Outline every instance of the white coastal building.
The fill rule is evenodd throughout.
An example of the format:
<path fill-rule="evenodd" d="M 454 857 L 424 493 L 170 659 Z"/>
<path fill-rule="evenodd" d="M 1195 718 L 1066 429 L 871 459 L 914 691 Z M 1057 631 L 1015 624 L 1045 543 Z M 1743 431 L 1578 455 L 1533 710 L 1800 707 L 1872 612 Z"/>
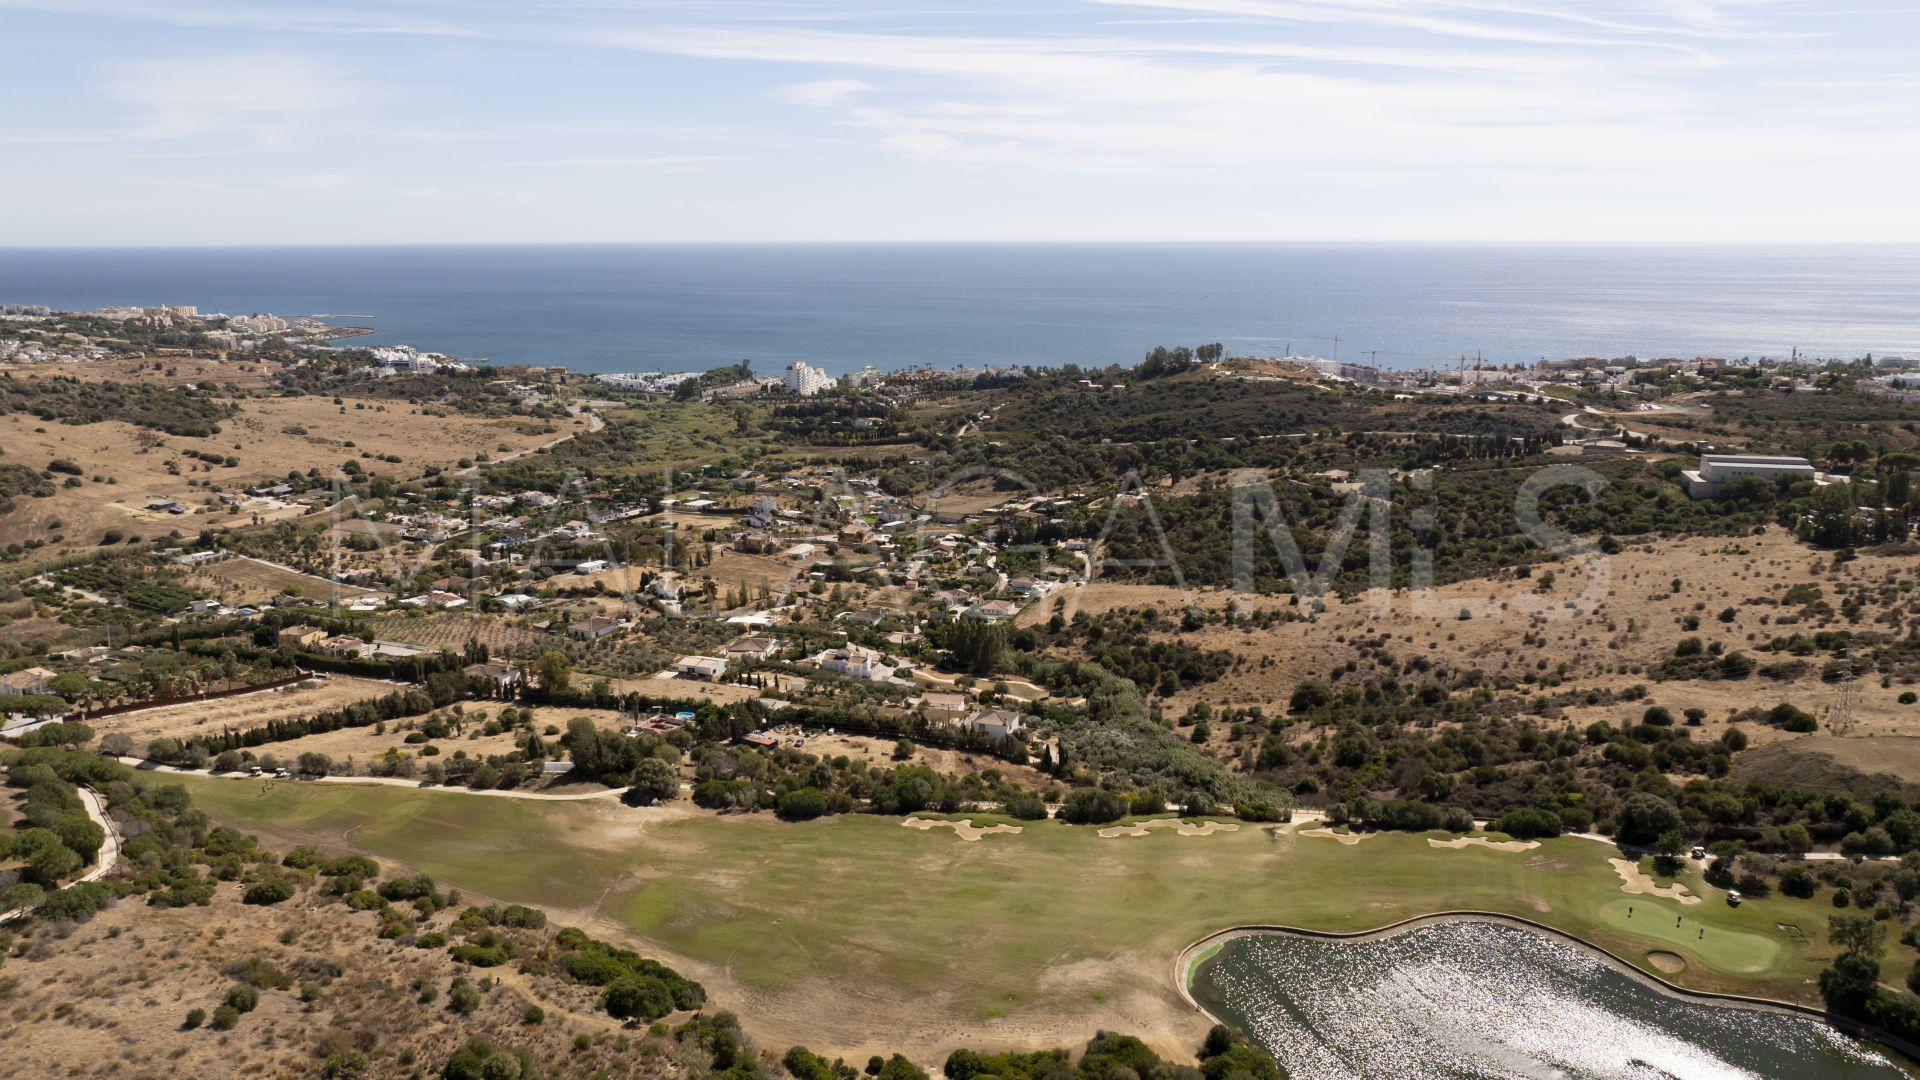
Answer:
<path fill-rule="evenodd" d="M 800 396 L 811 396 L 833 385 L 835 380 L 825 372 L 803 361 L 795 361 L 787 366 L 784 380 L 785 388 L 790 392 Z"/>

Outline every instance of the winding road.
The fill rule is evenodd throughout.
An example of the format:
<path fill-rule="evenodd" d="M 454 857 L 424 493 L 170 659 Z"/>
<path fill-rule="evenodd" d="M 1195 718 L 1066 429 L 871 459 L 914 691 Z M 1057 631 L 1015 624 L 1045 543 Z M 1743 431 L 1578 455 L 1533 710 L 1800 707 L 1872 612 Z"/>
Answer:
<path fill-rule="evenodd" d="M 102 827 L 104 840 L 96 856 L 94 867 L 69 884 L 77 884 L 95 881 L 105 876 L 117 863 L 120 852 L 120 839 L 117 830 L 106 814 L 103 801 L 97 792 L 86 786 L 77 786 L 76 792 L 89 818 Z M 0 913 L 0 925 L 30 914 L 31 906 Z"/>

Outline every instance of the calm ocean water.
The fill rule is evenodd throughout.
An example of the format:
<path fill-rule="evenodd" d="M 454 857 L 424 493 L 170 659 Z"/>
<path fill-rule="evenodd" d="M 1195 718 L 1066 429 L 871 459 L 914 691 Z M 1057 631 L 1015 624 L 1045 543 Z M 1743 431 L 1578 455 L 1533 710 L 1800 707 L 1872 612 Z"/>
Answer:
<path fill-rule="evenodd" d="M 222 312 L 360 316 L 383 332 L 369 339 L 506 362 L 560 363 L 588 371 L 702 368 L 749 358 L 764 373 L 801 358 L 831 370 L 987 363 L 1133 363 L 1152 345 L 1222 341 L 1238 352 L 1332 354 L 1337 335 L 1341 356 L 1400 368 L 1450 363 L 1463 352 L 1501 363 L 1588 354 L 1783 356 L 1795 348 L 1821 356 L 1920 352 L 1920 247 L 1712 248 L 1215 245 L 901 245 L 897 246 L 583 246 L 74 250 L 0 249 L 0 301 L 78 308 L 126 304 L 192 304 Z"/>

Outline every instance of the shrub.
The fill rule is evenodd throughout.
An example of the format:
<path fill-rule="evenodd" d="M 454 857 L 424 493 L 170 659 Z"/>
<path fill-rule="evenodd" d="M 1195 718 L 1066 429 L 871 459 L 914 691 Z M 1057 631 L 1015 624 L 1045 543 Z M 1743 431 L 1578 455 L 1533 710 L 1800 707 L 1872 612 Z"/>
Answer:
<path fill-rule="evenodd" d="M 251 1012 L 258 1006 L 259 993 L 256 988 L 245 983 L 238 983 L 229 989 L 223 1000 L 225 1005 L 229 1006 L 241 1013 Z"/>
<path fill-rule="evenodd" d="M 452 947 L 449 951 L 455 960 L 477 967 L 489 967 L 498 966 L 506 962 L 508 955 L 504 949 L 472 944 L 463 944 Z"/>
<path fill-rule="evenodd" d="M 1127 799 L 1119 794 L 1090 787 L 1075 788 L 1068 796 L 1060 812 L 1061 819 L 1074 824 L 1107 824 L 1118 820 L 1127 814 L 1130 805 Z"/>
<path fill-rule="evenodd" d="M 1817 887 L 1816 879 L 1805 868 L 1795 867 L 1783 874 L 1780 880 L 1780 888 L 1782 893 L 1787 896 L 1800 899 L 1808 899 L 1814 895 Z"/>
<path fill-rule="evenodd" d="M 782 819 L 792 821 L 810 820 L 821 816 L 827 812 L 827 801 L 825 795 L 817 789 L 809 787 L 790 792 L 780 797 L 776 805 L 776 814 Z"/>
<path fill-rule="evenodd" d="M 448 1010 L 460 1015 L 469 1015 L 478 1009 L 482 999 L 478 991 L 465 978 L 456 978 L 451 985 L 448 994 Z"/>
<path fill-rule="evenodd" d="M 1562 832 L 1563 823 L 1560 817 L 1552 811 L 1534 808 L 1521 808 L 1509 812 L 1490 824 L 1494 830 L 1521 839 L 1534 839 L 1558 836 Z"/>
<path fill-rule="evenodd" d="M 1816 718 L 1812 714 L 1798 708 L 1792 704 L 1783 702 L 1775 706 L 1768 714 L 1769 723 L 1790 732 L 1801 733 L 1814 732 L 1818 727 Z"/>
<path fill-rule="evenodd" d="M 1010 816 L 1020 820 L 1042 820 L 1048 816 L 1048 810 L 1044 802 L 1038 797 L 1029 795 L 1016 798 L 1007 803 L 1005 809 Z"/>
<path fill-rule="evenodd" d="M 206 1010 L 199 1008 L 189 1009 L 181 1026 L 186 1030 L 193 1030 L 198 1028 L 206 1022 L 207 1018 Z"/>
<path fill-rule="evenodd" d="M 229 1005 L 222 1004 L 213 1011 L 210 1025 L 214 1030 L 225 1031 L 231 1030 L 237 1023 L 240 1015 L 239 1011 Z"/>
<path fill-rule="evenodd" d="M 628 976 L 621 978 L 607 987 L 603 994 L 602 1003 L 608 1014 L 616 1018 L 654 1020 L 673 1012 L 674 1003 L 671 991 L 662 980 L 648 976 Z"/>
<path fill-rule="evenodd" d="M 295 890 L 293 883 L 287 879 L 277 877 L 255 883 L 247 889 L 243 897 L 243 902 L 252 905 L 270 905 L 280 903 L 293 897 Z"/>

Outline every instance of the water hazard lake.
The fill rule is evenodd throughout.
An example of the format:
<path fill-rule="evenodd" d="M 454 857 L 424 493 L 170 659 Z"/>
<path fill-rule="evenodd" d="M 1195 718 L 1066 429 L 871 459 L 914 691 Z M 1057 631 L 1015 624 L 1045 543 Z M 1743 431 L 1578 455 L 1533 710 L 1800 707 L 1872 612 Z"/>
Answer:
<path fill-rule="evenodd" d="M 1518 928 L 1478 921 L 1426 926 L 1380 940 L 1337 942 L 1272 935 L 1250 935 L 1229 940 L 1195 969 L 1191 989 L 1196 1000 L 1224 1022 L 1244 1029 L 1279 1061 L 1294 1080 L 1524 1078 L 1604 1078 L 1897 1080 L 1908 1075 L 1877 1051 L 1810 1018 L 1686 1001 L 1662 993 L 1571 944 Z"/>

